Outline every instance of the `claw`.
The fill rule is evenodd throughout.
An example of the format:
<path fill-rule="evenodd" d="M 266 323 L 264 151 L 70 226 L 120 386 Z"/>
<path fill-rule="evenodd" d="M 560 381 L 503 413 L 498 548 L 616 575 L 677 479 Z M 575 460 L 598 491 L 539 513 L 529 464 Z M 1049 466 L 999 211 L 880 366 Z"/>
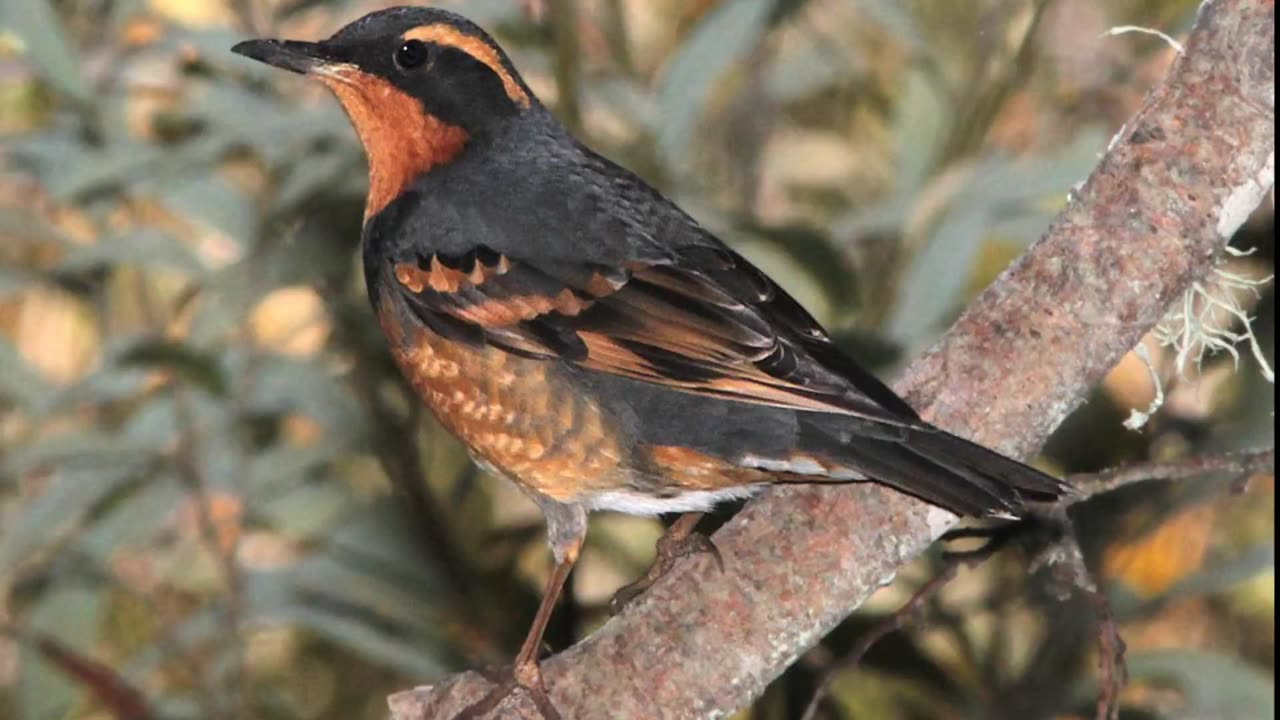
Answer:
<path fill-rule="evenodd" d="M 539 664 L 535 661 L 518 662 L 508 673 L 490 670 L 482 671 L 483 676 L 495 683 L 495 687 L 481 699 L 464 709 L 456 716 L 455 720 L 479 720 L 498 708 L 510 697 L 521 692 L 528 693 L 543 720 L 562 720 L 561 716 L 550 699 L 543 682 Z"/>
<path fill-rule="evenodd" d="M 1013 521 L 984 527 L 965 527 L 953 529 L 943 534 L 939 539 L 944 545 L 957 540 L 973 539 L 984 541 L 976 549 L 959 551 L 947 550 L 942 554 L 945 561 L 973 564 L 983 561 L 1014 541 L 1026 541 L 1039 535 L 1054 536 L 1060 531 L 1057 526 L 1045 518 L 1032 516 Z"/>
<path fill-rule="evenodd" d="M 681 558 L 708 553 L 714 560 L 719 571 L 723 572 L 725 567 L 723 557 L 713 542 L 707 535 L 698 532 L 694 529 L 702 514 L 690 513 L 680 517 L 657 542 L 657 555 L 654 562 L 645 574 L 636 581 L 619 589 L 610 600 L 609 611 L 611 615 L 617 615 L 672 569 Z"/>
<path fill-rule="evenodd" d="M 677 559 L 703 554 L 709 554 L 716 563 L 718 571 L 723 572 L 725 568 L 724 559 L 718 548 L 709 536 L 696 531 L 680 539 L 669 540 L 664 537 L 658 541 L 658 552 L 662 557 L 665 564 L 663 569 L 664 573 L 670 570 Z"/>

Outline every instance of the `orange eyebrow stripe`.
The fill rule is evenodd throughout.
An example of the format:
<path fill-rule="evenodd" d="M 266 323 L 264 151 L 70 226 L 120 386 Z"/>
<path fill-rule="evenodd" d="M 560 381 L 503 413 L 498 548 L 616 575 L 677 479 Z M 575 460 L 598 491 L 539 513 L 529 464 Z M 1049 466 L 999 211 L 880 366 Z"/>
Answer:
<path fill-rule="evenodd" d="M 522 107 L 529 107 L 530 99 L 526 91 L 504 65 L 498 51 L 491 45 L 480 38 L 466 34 L 447 24 L 434 24 L 417 27 L 404 34 L 406 40 L 412 39 L 456 48 L 470 55 L 486 65 L 500 78 L 509 97 Z"/>

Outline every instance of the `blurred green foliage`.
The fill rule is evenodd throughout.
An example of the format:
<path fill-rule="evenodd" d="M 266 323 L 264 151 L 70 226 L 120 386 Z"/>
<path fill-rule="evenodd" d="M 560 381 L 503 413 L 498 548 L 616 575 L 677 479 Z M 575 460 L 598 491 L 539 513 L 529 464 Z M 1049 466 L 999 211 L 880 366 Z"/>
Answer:
<path fill-rule="evenodd" d="M 0 717 L 28 720 L 103 717 L 138 693 L 157 718 L 382 718 L 384 694 L 457 669 L 506 660 L 527 628 L 546 563 L 539 517 L 513 490 L 482 476 L 424 414 L 389 362 L 353 269 L 365 181 L 362 155 L 336 103 L 317 90 L 226 51 L 246 35 L 321 36 L 376 4 L 306 0 L 7 0 L 0 8 L 0 260 Z M 593 0 L 474 0 L 451 4 L 498 34 L 534 88 L 597 148 L 641 172 L 778 279 L 835 330 L 852 353 L 886 372 L 931 341 L 971 296 L 1038 236 L 1170 58 L 1150 37 L 1098 38 L 1110 24 L 1138 23 L 1183 32 L 1196 9 L 1192 0 L 1069 1 Z M 1091 559 L 1109 579 L 1129 642 L 1134 686 L 1125 698 L 1131 717 L 1263 718 L 1274 715 L 1274 517 L 1270 480 L 1235 498 L 1211 480 L 1117 492 L 1080 510 Z M 961 577 L 929 610 L 930 623 L 890 636 L 838 684 L 831 717 L 1012 718 L 1089 715 L 1095 686 L 1088 605 L 1056 598 L 1013 556 Z M 1272 443 L 1274 397 L 1254 368 L 1215 361 L 1184 379 L 1156 352 L 1170 401 L 1140 434 L 1120 429 L 1126 410 L 1146 406 L 1152 392 L 1146 369 L 1129 357 L 1052 441 L 1043 462 L 1059 471 L 1088 470 L 1128 460 Z M 548 637 L 559 649 L 604 621 L 603 600 L 644 568 L 659 528 L 648 520 L 596 517 L 575 590 Z M 773 686 L 745 718 L 796 717 L 824 667 L 938 568 L 936 556 L 921 560 Z M 1236 245 L 1262 249 L 1235 270 L 1262 276 L 1275 264 L 1270 211 L 1243 229 Z M 1270 358 L 1275 301 L 1269 287 L 1253 310 Z"/>

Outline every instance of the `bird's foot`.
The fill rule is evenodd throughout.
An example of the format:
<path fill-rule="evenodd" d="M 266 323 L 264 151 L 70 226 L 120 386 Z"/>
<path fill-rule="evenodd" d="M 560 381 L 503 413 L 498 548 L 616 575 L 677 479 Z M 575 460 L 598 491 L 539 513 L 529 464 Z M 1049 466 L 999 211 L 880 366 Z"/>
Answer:
<path fill-rule="evenodd" d="M 455 720 L 479 720 L 495 710 L 510 697 L 521 692 L 527 693 L 544 720 L 561 720 L 561 716 L 550 699 L 544 685 L 538 660 L 518 660 L 515 665 L 500 669 L 492 668 L 480 671 L 483 676 L 495 685 L 483 698 L 469 706 L 456 716 Z"/>
<path fill-rule="evenodd" d="M 654 562 L 643 576 L 634 582 L 619 589 L 610 600 L 609 607 L 611 615 L 617 615 L 671 570 L 681 558 L 707 553 L 714 559 L 719 570 L 723 571 L 724 565 L 722 556 L 710 537 L 693 529 L 701 514 L 688 514 L 679 519 L 657 542 L 657 553 Z"/>
<path fill-rule="evenodd" d="M 977 540 L 982 542 L 978 547 L 968 550 L 945 550 L 943 554 L 944 560 L 970 565 L 979 564 L 1009 545 L 1016 543 L 1023 546 L 1034 558 L 1062 537 L 1063 527 L 1052 518 L 1032 515 L 1023 518 L 984 526 L 955 528 L 943 534 L 939 539 L 943 545 L 964 540 Z"/>

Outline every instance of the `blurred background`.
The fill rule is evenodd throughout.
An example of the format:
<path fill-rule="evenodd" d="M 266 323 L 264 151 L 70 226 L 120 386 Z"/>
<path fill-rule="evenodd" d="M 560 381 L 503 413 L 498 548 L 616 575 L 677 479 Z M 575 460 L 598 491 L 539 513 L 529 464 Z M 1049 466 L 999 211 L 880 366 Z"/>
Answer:
<path fill-rule="evenodd" d="M 465 668 L 509 661 L 530 622 L 548 563 L 539 513 L 511 487 L 478 471 L 415 401 L 392 366 L 366 303 L 355 256 L 366 181 L 364 159 L 336 102 L 319 87 L 228 53 L 246 36 L 320 37 L 384 3 L 353 0 L 2 0 L 0 17 L 0 719 L 179 718 L 322 720 L 385 718 L 385 694 Z M 1183 35 L 1193 22 L 1196 0 L 464 0 L 443 3 L 494 31 L 536 92 L 593 146 L 644 175 L 782 283 L 835 332 L 849 351 L 887 378 L 940 334 L 962 306 L 1040 234 L 1174 55 L 1158 37 L 1102 34 L 1110 27 L 1137 23 Z M 1126 718 L 1261 718 L 1274 716 L 1274 483 L 1266 476 L 1233 493 L 1223 478 L 1133 487 L 1095 499 L 1076 513 L 1090 563 L 1104 578 L 1128 644 L 1132 683 L 1124 695 Z M 1058 600 L 1015 552 L 955 580 L 919 621 L 879 643 L 859 668 L 839 675 L 824 718 L 1091 718 L 1098 666 L 1088 602 Z M 1274 266 L 1272 198 L 1232 241 L 1239 251 L 1193 305 L 1193 322 L 1173 321 L 1117 366 L 1037 461 L 1058 474 L 1273 443 L 1273 292 L 1266 280 Z M 605 621 L 608 596 L 648 567 L 660 523 L 601 514 L 548 640 L 561 649 Z M 936 551 L 910 567 L 736 718 L 796 718 L 825 668 L 939 569 Z M 1207 331 L 1230 348 L 1195 362 Z M 1222 303 L 1255 318 L 1256 341 L 1241 337 L 1245 327 Z M 1150 415 L 1136 430 L 1121 426 L 1136 410 Z"/>

